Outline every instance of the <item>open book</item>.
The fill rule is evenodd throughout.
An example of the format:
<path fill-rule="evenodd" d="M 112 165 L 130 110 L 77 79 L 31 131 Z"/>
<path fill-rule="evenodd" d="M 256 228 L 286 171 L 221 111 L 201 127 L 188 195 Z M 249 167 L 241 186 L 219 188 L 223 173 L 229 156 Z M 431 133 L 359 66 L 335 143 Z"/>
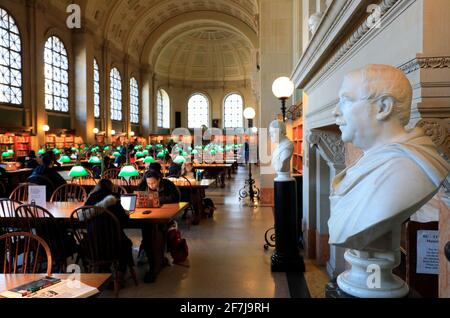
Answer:
<path fill-rule="evenodd" d="M 16 288 L 0 293 L 0 297 L 11 298 L 87 298 L 96 294 L 99 293 L 98 289 L 85 284 L 79 281 L 73 280 L 63 280 L 40 289 L 28 288 L 32 285 L 40 285 L 41 279 L 40 280 L 20 286 Z"/>

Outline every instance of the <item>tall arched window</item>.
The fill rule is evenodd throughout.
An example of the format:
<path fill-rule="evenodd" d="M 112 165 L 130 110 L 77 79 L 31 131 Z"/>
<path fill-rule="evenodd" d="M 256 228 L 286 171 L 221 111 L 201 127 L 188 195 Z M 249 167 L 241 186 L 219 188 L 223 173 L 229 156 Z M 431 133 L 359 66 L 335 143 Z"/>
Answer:
<path fill-rule="evenodd" d="M 22 105 L 22 71 L 21 48 L 21 42 L 19 30 L 13 18 L 4 10 L 0 8 L 0 103 L 7 103 L 17 105 Z"/>
<path fill-rule="evenodd" d="M 50 111 L 65 112 L 69 112 L 69 67 L 67 51 L 62 41 L 57 36 L 50 36 L 45 44 L 44 55 L 44 60 L 45 68 L 44 72 L 45 76 L 45 108 Z"/>
<path fill-rule="evenodd" d="M 111 116 L 111 120 L 120 121 L 122 120 L 122 82 L 120 73 L 117 68 L 113 68 L 110 73 L 110 102 Z"/>
<path fill-rule="evenodd" d="M 199 93 L 195 93 L 189 100 L 188 105 L 188 128 L 201 128 L 202 125 L 209 126 L 209 102 L 205 95 Z"/>
<path fill-rule="evenodd" d="M 159 89 L 157 95 L 157 126 L 160 128 L 164 128 L 169 129 L 170 127 L 170 100 L 168 95 L 166 91 L 162 89 Z"/>
<path fill-rule="evenodd" d="M 100 118 L 100 76 L 98 64 L 95 58 L 94 60 L 94 117 L 96 118 Z"/>
<path fill-rule="evenodd" d="M 138 124 L 139 122 L 139 90 L 137 81 L 134 77 L 130 79 L 130 122 L 134 124 Z"/>
<path fill-rule="evenodd" d="M 224 108 L 223 112 L 224 116 L 224 128 L 243 128 L 243 100 L 240 94 L 233 93 L 227 96 L 224 101 Z"/>

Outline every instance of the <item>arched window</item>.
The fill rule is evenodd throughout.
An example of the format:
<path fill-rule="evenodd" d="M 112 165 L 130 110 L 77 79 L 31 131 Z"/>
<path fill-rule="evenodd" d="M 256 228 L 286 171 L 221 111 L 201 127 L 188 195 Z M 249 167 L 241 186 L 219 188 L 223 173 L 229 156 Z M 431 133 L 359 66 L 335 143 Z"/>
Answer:
<path fill-rule="evenodd" d="M 96 118 L 100 118 L 100 76 L 98 64 L 95 58 L 94 59 L 94 117 Z"/>
<path fill-rule="evenodd" d="M 117 68 L 113 68 L 110 73 L 110 102 L 111 116 L 111 120 L 120 121 L 122 120 L 122 82 L 120 73 Z"/>
<path fill-rule="evenodd" d="M 62 41 L 57 36 L 50 36 L 45 44 L 44 55 L 44 60 L 45 68 L 44 72 L 45 76 L 45 108 L 50 111 L 65 112 L 69 112 L 69 67 L 67 51 Z"/>
<path fill-rule="evenodd" d="M 22 105 L 22 74 L 21 45 L 20 33 L 14 19 L 4 10 L 0 8 L 0 102 L 18 105 Z"/>
<path fill-rule="evenodd" d="M 228 95 L 224 101 L 224 108 L 223 112 L 224 116 L 224 128 L 243 128 L 243 100 L 240 94 L 233 93 L 233 94 Z"/>
<path fill-rule="evenodd" d="M 159 89 L 157 95 L 157 126 L 160 128 L 164 128 L 169 129 L 170 127 L 170 100 L 168 95 L 166 91 L 162 89 Z"/>
<path fill-rule="evenodd" d="M 130 79 L 130 122 L 134 124 L 138 124 L 139 122 L 139 90 L 137 81 L 134 77 Z"/>
<path fill-rule="evenodd" d="M 205 95 L 199 93 L 195 93 L 189 100 L 188 105 L 188 128 L 201 128 L 202 125 L 209 126 L 209 102 Z"/>

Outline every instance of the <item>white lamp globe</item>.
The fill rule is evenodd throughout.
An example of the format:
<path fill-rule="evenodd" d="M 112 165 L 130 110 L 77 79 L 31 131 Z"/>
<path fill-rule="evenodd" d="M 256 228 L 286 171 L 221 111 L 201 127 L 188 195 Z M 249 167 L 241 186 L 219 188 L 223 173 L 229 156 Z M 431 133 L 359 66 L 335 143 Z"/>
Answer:
<path fill-rule="evenodd" d="M 45 124 L 45 125 L 42 126 L 42 128 L 44 132 L 48 132 L 50 129 L 50 127 L 49 126 Z"/>
<path fill-rule="evenodd" d="M 243 114 L 246 119 L 254 119 L 256 115 L 256 114 L 255 110 L 251 107 L 247 107 L 244 111 Z"/>
<path fill-rule="evenodd" d="M 94 134 L 98 134 L 99 133 L 99 129 L 98 128 L 94 128 L 93 131 Z"/>
<path fill-rule="evenodd" d="M 256 134 L 258 132 L 258 128 L 256 127 L 252 127 L 251 129 L 254 134 Z"/>
<path fill-rule="evenodd" d="M 279 99 L 285 99 L 290 98 L 293 94 L 295 87 L 293 82 L 287 77 L 279 77 L 273 82 L 272 89 L 274 95 Z"/>

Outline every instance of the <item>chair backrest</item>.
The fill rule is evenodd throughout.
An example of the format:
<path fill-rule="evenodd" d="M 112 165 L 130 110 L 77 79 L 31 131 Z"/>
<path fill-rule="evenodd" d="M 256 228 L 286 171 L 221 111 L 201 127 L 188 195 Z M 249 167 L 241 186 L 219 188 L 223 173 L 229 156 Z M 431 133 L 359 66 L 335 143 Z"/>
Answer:
<path fill-rule="evenodd" d="M 107 169 L 103 174 L 103 179 L 119 179 L 119 178 L 118 174 L 120 173 L 120 169 L 116 168 L 111 168 L 113 169 Z"/>
<path fill-rule="evenodd" d="M 14 200 L 2 198 L 0 201 L 0 235 L 9 232 L 17 231 L 17 229 L 22 229 L 25 231 L 29 231 L 29 228 L 24 227 L 15 217 L 16 217 L 15 211 L 17 207 L 19 207 L 22 203 Z"/>
<path fill-rule="evenodd" d="M 21 224 L 26 224 L 33 233 L 45 240 L 48 244 L 53 254 L 54 259 L 58 265 L 65 265 L 68 256 L 67 252 L 70 248 L 65 246 L 68 241 L 65 236 L 64 230 L 50 212 L 44 208 L 33 203 L 31 204 L 25 204 L 16 208 L 15 213 L 17 219 L 21 221 Z"/>
<path fill-rule="evenodd" d="M 82 186 L 75 184 L 64 184 L 57 188 L 53 193 L 50 200 L 52 202 L 85 202 L 87 198 L 87 194 L 86 190 Z"/>
<path fill-rule="evenodd" d="M 31 185 L 36 185 L 38 184 L 30 183 L 22 183 L 14 189 L 9 197 L 12 200 L 22 202 L 28 202 L 28 187 Z"/>
<path fill-rule="evenodd" d="M 137 186 L 141 183 L 142 179 L 142 176 L 138 176 L 134 177 L 121 177 L 123 187 L 124 186 Z"/>
<path fill-rule="evenodd" d="M 87 264 L 88 272 L 111 272 L 111 266 L 117 267 L 120 255 L 121 233 L 121 228 L 118 219 L 109 211 L 104 208 L 95 206 L 84 206 L 74 210 L 71 215 L 71 222 L 73 231 L 76 239 L 80 246 L 83 257 Z"/>
<path fill-rule="evenodd" d="M 2 265 L 1 267 L 2 273 L 7 274 L 45 273 L 50 276 L 52 272 L 52 255 L 48 244 L 40 237 L 28 232 L 12 232 L 0 235 L 0 241 L 1 261 Z"/>
<path fill-rule="evenodd" d="M 129 193 L 128 192 L 126 188 L 124 186 L 118 185 L 113 184 L 113 193 L 116 193 L 120 195 L 125 194 Z"/>

